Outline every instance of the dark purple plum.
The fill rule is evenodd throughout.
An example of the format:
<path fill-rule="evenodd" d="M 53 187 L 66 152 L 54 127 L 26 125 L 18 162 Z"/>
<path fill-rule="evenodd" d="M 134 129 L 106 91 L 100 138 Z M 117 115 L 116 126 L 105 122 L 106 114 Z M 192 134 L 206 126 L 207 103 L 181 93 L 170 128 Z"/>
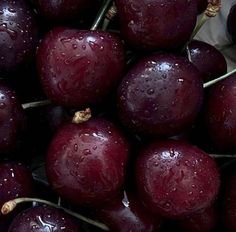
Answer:
<path fill-rule="evenodd" d="M 169 54 L 160 54 L 144 58 L 137 63 L 126 75 L 119 86 L 117 98 L 118 110 L 120 118 L 124 125 L 137 133 L 164 136 L 172 136 L 184 132 L 195 120 L 201 107 L 203 96 L 203 84 L 201 76 L 198 70 L 187 59 Z"/>
<path fill-rule="evenodd" d="M 197 17 L 197 7 L 196 0 L 178 0 L 174 1 L 158 0 L 151 1 L 147 0 L 115 0 L 121 25 L 121 33 L 128 44 L 132 47 L 139 50 L 144 50 L 171 49 L 183 46 L 189 38 L 195 26 Z"/>
<path fill-rule="evenodd" d="M 48 232 L 52 231 L 55 232 L 77 232 L 81 231 L 78 224 L 68 215 L 62 211 L 48 206 L 37 206 L 28 209 L 22 212 L 16 216 L 12 222 L 8 231 L 9 232 Z"/>
<path fill-rule="evenodd" d="M 35 53 L 36 47 L 38 40 L 38 31 L 35 19 L 34 18 L 33 11 L 28 5 L 27 1 L 23 0 L 11 1 L 6 0 L 2 0 L 0 3 L 0 61 L 0 74 L 8 74 L 12 72 L 17 70 L 20 66 L 28 64 L 32 59 Z"/>
<path fill-rule="evenodd" d="M 81 31 L 70 29 L 59 27 L 61 28 L 56 28 L 49 32 L 40 44 L 37 55 L 37 64 L 43 88 L 48 97 L 59 105 L 70 107 L 77 107 L 81 108 L 90 106 L 99 102 L 110 92 L 111 92 L 121 78 L 125 67 L 125 58 L 123 46 L 121 40 L 117 37 L 109 33 L 101 31 Z"/>
<path fill-rule="evenodd" d="M 48 178 L 52 186 L 59 195 L 66 200 L 75 204 L 80 204 L 93 206 L 102 204 L 106 201 L 118 195 L 124 183 L 125 170 L 128 157 L 129 149 L 128 143 L 121 133 L 112 123 L 102 119 L 92 119 L 88 121 L 80 124 L 75 124 L 73 123 L 64 125 L 55 135 L 49 147 L 46 164 L 46 169 Z"/>
<path fill-rule="evenodd" d="M 22 134 L 25 127 L 25 118 L 23 110 L 21 105 L 17 98 L 15 92 L 4 83 L 1 80 L 0 85 L 0 153 L 3 153 L 11 151 L 18 147 L 20 137 Z"/>
<path fill-rule="evenodd" d="M 234 232 L 236 229 L 236 175 L 235 173 L 231 173 L 231 175 L 229 175 L 225 181 L 226 184 L 225 185 L 224 193 L 222 205 L 223 206 L 222 213 L 223 221 L 226 228 L 231 232 L 231 231 Z"/>
<path fill-rule="evenodd" d="M 208 4 L 208 0 L 197 0 L 197 4 L 198 14 L 202 13 L 205 9 L 206 10 Z"/>
<path fill-rule="evenodd" d="M 96 15 L 99 5 L 100 7 L 101 0 L 47 0 L 33 0 L 33 2 L 37 11 L 42 18 L 48 23 L 57 24 L 64 24 L 69 22 L 72 23 L 76 21 L 78 21 L 78 22 L 83 19 L 87 19 L 89 15 L 89 17 L 94 18 L 94 15 Z"/>
<path fill-rule="evenodd" d="M 236 26 L 235 28 L 236 22 L 236 4 L 234 4 L 231 8 L 228 15 L 227 22 L 227 29 L 230 36 L 233 42 L 236 43 Z"/>
<path fill-rule="evenodd" d="M 219 51 L 213 46 L 209 44 L 202 41 L 192 40 L 189 44 L 188 46 L 189 56 L 190 61 L 195 65 L 200 72 L 203 78 L 204 82 L 206 82 L 219 77 L 227 73 L 227 64 L 225 59 L 222 53 Z"/>
<path fill-rule="evenodd" d="M 180 222 L 180 225 L 183 231 L 184 232 L 213 232 L 216 227 L 218 220 L 218 214 L 217 210 L 213 207 L 211 207 L 201 212 L 196 213 L 184 219 Z"/>
<path fill-rule="evenodd" d="M 109 227 L 111 231 L 116 232 L 128 232 L 132 231 L 137 232 L 135 231 L 142 232 L 150 232 L 157 231 L 158 226 L 160 226 L 161 219 L 156 217 L 155 219 L 144 207 L 138 199 L 137 197 L 132 194 L 127 194 L 129 195 L 124 194 L 124 196 L 117 198 L 96 212 L 98 218 L 105 223 Z"/>
<path fill-rule="evenodd" d="M 144 148 L 141 152 L 136 165 L 136 181 L 139 193 L 141 198 L 149 210 L 155 214 L 159 214 L 165 217 L 174 219 L 188 216 L 196 212 L 210 207 L 216 198 L 219 190 L 220 182 L 219 170 L 215 161 L 207 154 L 198 148 L 188 144 L 179 142 L 172 140 L 165 140 L 167 141 L 154 142 Z"/>
<path fill-rule="evenodd" d="M 216 148 L 222 151 L 236 151 L 236 106 L 236 75 L 232 75 L 232 76 L 220 82 L 211 88 L 209 96 L 206 102 L 206 109 L 204 117 L 205 117 L 205 125 L 211 140 Z"/>

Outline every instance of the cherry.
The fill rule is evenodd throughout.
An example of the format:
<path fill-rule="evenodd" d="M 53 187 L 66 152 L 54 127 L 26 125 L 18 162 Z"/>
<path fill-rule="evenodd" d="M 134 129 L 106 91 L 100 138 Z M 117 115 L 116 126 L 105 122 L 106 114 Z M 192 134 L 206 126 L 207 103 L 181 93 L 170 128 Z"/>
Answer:
<path fill-rule="evenodd" d="M 91 16 L 96 13 L 96 11 L 100 5 L 101 1 L 102 0 L 68 0 L 64 1 L 54 0 L 33 0 L 33 2 L 38 12 L 43 19 L 49 23 L 63 24 L 69 22 L 78 21 L 84 18 L 87 18 L 87 15 Z"/>
<path fill-rule="evenodd" d="M 152 212 L 168 218 L 181 218 L 192 214 L 200 210 L 204 210 L 213 203 L 217 196 L 220 184 L 219 171 L 216 163 L 210 156 L 196 147 L 188 144 L 179 142 L 172 140 L 167 141 L 153 142 L 142 150 L 136 164 L 136 181 L 139 193 L 143 201 Z"/>
<path fill-rule="evenodd" d="M 206 103 L 205 120 L 205 125 L 211 140 L 216 148 L 223 151 L 235 151 L 236 147 L 236 142 L 235 144 L 236 136 L 236 119 L 235 121 L 236 113 L 235 107 L 236 101 L 236 94 L 235 90 L 236 84 L 236 75 L 232 75 L 231 77 L 224 80 L 220 82 L 214 86 L 210 90 L 209 96 Z"/>
<path fill-rule="evenodd" d="M 178 0 L 174 1 L 156 0 L 150 2 L 149 0 L 115 0 L 121 25 L 121 32 L 124 38 L 129 45 L 136 49 L 150 50 L 165 49 L 173 49 L 184 45 L 190 37 L 196 23 L 197 11 L 196 0 Z"/>
<path fill-rule="evenodd" d="M 186 129 L 193 123 L 201 107 L 203 95 L 203 85 L 201 76 L 197 69 L 188 61 L 184 58 L 168 54 L 160 54 L 147 57 L 141 60 L 127 73 L 119 87 L 117 96 L 119 116 L 124 125 L 138 133 L 165 136 L 171 136 L 182 133 Z"/>
<path fill-rule="evenodd" d="M 234 4 L 231 8 L 229 12 L 229 14 L 227 20 L 227 28 L 229 35 L 230 35 L 233 42 L 236 43 L 236 31 L 235 27 L 236 21 L 236 4 Z"/>
<path fill-rule="evenodd" d="M 147 211 L 137 198 L 135 195 L 129 193 L 127 196 L 126 192 L 123 197 L 117 198 L 101 209 L 97 210 L 97 215 L 99 219 L 109 226 L 110 230 L 114 232 L 126 232 L 133 231 L 146 232 L 150 232 L 154 231 L 158 224 L 160 225 L 160 218 L 159 223 L 157 218 L 154 219 Z"/>
<path fill-rule="evenodd" d="M 3 153 L 11 151 L 15 149 L 18 145 L 20 136 L 22 136 L 22 133 L 25 127 L 25 119 L 23 110 L 19 101 L 18 100 L 16 95 L 14 91 L 10 88 L 2 81 L 0 83 L 0 152 Z"/>
<path fill-rule="evenodd" d="M 16 217 L 14 219 L 12 222 L 8 231 L 11 232 L 24 232 L 28 231 L 35 232 L 47 232 L 51 231 L 58 232 L 79 232 L 80 230 L 78 224 L 65 213 L 64 212 L 52 207 L 46 206 L 42 205 L 44 206 L 38 206 L 30 208 L 22 212 Z"/>
<path fill-rule="evenodd" d="M 218 213 L 214 207 L 211 207 L 201 212 L 196 213 L 184 219 L 180 222 L 181 227 L 184 232 L 209 232 L 214 231 L 214 230 L 216 227 L 218 219 Z"/>
<path fill-rule="evenodd" d="M 209 44 L 202 41 L 201 41 L 194 40 L 189 43 L 188 47 L 189 51 L 189 58 L 191 61 L 198 69 L 201 73 L 204 81 L 209 81 L 213 79 L 215 79 L 227 73 L 227 64 L 225 59 L 222 53 L 219 51 L 213 46 Z"/>
<path fill-rule="evenodd" d="M 198 14 L 202 13 L 205 9 L 206 10 L 208 4 L 208 0 L 197 0 L 197 4 Z"/>
<path fill-rule="evenodd" d="M 106 32 L 100 31 L 80 31 L 72 29 L 63 28 L 56 28 L 49 32 L 40 44 L 37 55 L 37 62 L 42 84 L 45 91 L 49 98 L 60 105 L 71 107 L 86 107 L 99 102 L 114 88 L 122 76 L 124 70 L 125 64 L 124 50 L 121 42 L 118 37 Z"/>
<path fill-rule="evenodd" d="M 1 58 L 0 67 L 0 74 L 7 74 L 17 70 L 20 67 L 29 63 L 32 59 L 35 53 L 36 46 L 38 41 L 38 31 L 35 19 L 33 13 L 32 9 L 30 8 L 25 0 L 21 0 L 13 1 L 4 0 L 0 2 L 0 60 Z"/>
<path fill-rule="evenodd" d="M 129 147 L 124 137 L 118 129 L 111 123 L 102 119 L 93 119 L 79 124 L 70 123 L 63 126 L 55 135 L 49 147 L 46 163 L 46 169 L 48 178 L 56 192 L 65 199 L 75 204 L 79 204 L 98 205 L 116 196 L 122 188 L 124 181 L 125 170 L 129 151 Z"/>

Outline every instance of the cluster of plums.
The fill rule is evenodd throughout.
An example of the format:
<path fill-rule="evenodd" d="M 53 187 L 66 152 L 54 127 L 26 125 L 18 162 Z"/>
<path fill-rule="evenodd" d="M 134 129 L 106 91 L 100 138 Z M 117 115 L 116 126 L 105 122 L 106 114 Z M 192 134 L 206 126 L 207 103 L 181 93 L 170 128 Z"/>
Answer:
<path fill-rule="evenodd" d="M 197 16 L 206 10 L 208 0 L 177 0 L 173 1 L 147 0 L 118 0 L 109 3 L 118 13 L 109 25 L 102 25 L 104 17 L 102 11 L 109 1 L 87 0 L 69 0 L 65 1 L 43 0 L 19 0 L 15 1 L 1 0 L 0 5 L 0 77 L 0 208 L 8 201 L 21 197 L 23 202 L 30 198 L 42 198 L 54 203 L 42 204 L 35 199 L 30 203 L 19 206 L 7 215 L 0 214 L 0 232 L 56 232 L 103 231 L 96 227 L 96 221 L 103 223 L 103 229 L 116 232 L 148 232 L 163 231 L 196 232 L 236 231 L 236 183 L 235 162 L 215 159 L 209 154 L 230 154 L 236 152 L 236 75 L 232 75 L 209 88 L 204 89 L 204 84 L 227 73 L 227 63 L 221 52 L 211 45 L 201 41 L 193 40 L 189 41 L 197 22 Z M 236 43 L 236 8 L 232 7 L 227 21 L 229 37 Z M 77 212 L 93 219 L 90 225 L 77 218 Z M 93 22 L 99 23 L 92 26 Z"/>

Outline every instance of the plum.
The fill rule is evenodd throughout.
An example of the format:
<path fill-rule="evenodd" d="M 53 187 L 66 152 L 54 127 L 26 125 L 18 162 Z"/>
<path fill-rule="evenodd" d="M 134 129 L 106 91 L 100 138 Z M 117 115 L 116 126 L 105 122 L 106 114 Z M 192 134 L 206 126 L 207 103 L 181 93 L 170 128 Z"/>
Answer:
<path fill-rule="evenodd" d="M 158 54 L 143 58 L 136 64 L 129 71 L 123 79 L 119 87 L 117 95 L 117 101 L 119 117 L 126 127 L 137 133 L 155 135 L 168 137 L 182 133 L 192 125 L 200 111 L 203 97 L 203 82 L 199 71 L 186 59 L 175 55 L 167 54 Z"/>
<path fill-rule="evenodd" d="M 151 51 L 159 49 L 174 49 L 183 46 L 189 38 L 195 26 L 197 17 L 197 7 L 196 0 L 176 0 L 174 1 L 158 0 L 149 1 L 151 0 L 114 0 L 117 7 L 121 26 L 121 32 L 126 42 L 132 47 L 139 50 Z"/>
<path fill-rule="evenodd" d="M 227 20 L 227 30 L 233 42 L 236 43 L 236 31 L 235 27 L 236 21 L 236 4 L 234 4 L 231 8 L 228 15 Z"/>
<path fill-rule="evenodd" d="M 125 66 L 125 58 L 124 49 L 121 40 L 112 34 L 101 31 L 82 31 L 61 27 L 54 29 L 48 33 L 39 46 L 37 54 L 37 64 L 40 77 L 43 88 L 48 97 L 55 102 L 60 105 L 68 107 L 75 107 L 79 108 L 88 107 L 101 101 L 106 95 L 112 91 L 122 77 Z"/>
<path fill-rule="evenodd" d="M 49 147 L 47 155 L 46 166 L 47 176 L 55 191 L 63 198 L 72 203 L 92 206 L 102 204 L 106 201 L 118 195 L 123 185 L 127 160 L 128 159 L 129 147 L 128 143 L 120 131 L 110 122 L 104 119 L 96 118 L 98 119 L 91 119 L 80 124 L 69 123 L 60 128 L 54 137 Z"/>
<path fill-rule="evenodd" d="M 172 140 L 168 140 L 164 141 L 154 141 L 142 150 L 136 164 L 136 181 L 139 194 L 147 208 L 155 214 L 159 214 L 165 217 L 175 219 L 186 217 L 198 211 L 203 210 L 212 205 L 216 198 L 220 187 L 220 177 L 218 168 L 216 162 L 207 154 L 198 148 L 188 144 Z"/>

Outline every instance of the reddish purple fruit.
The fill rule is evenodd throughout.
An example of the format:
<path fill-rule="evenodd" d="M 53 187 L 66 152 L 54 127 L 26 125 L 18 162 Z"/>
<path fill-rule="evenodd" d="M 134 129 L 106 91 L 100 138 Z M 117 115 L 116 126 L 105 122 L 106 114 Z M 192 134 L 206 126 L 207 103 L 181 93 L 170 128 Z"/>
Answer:
<path fill-rule="evenodd" d="M 181 218 L 192 214 L 200 210 L 204 210 L 212 204 L 216 198 L 219 190 L 220 182 L 219 171 L 215 162 L 208 154 L 193 146 L 184 143 L 168 140 L 166 141 L 158 142 L 154 142 L 148 146 L 143 150 L 138 158 L 136 169 L 136 181 L 139 193 L 143 201 L 146 205 L 148 209 L 155 213 L 168 218 Z"/>
<path fill-rule="evenodd" d="M 205 121 L 205 125 L 209 135 L 215 147 L 223 151 L 236 151 L 236 106 L 236 75 L 233 75 L 229 78 L 224 80 L 217 84 L 218 85 L 213 86 L 209 94 L 209 97 L 206 103 Z"/>
<path fill-rule="evenodd" d="M 0 207 L 6 202 L 13 199 L 20 197 L 27 197 L 31 196 L 33 191 L 32 182 L 32 177 L 30 173 L 24 166 L 19 163 L 1 163 L 0 166 Z"/>
<path fill-rule="evenodd" d="M 0 67 L 0 74 L 7 74 L 17 69 L 21 66 L 29 63 L 32 59 L 35 53 L 36 46 L 38 39 L 38 34 L 36 22 L 34 18 L 33 12 L 25 0 L 20 0 L 14 1 L 2 0 L 0 3 Z"/>
<path fill-rule="evenodd" d="M 25 124 L 25 119 L 23 110 L 21 105 L 17 98 L 15 92 L 4 83 L 0 81 L 0 153 L 3 153 L 8 152 L 14 150 L 17 146 L 19 138 L 24 128 Z"/>
<path fill-rule="evenodd" d="M 218 220 L 218 213 L 214 207 L 211 207 L 201 212 L 196 213 L 184 219 L 180 222 L 180 225 L 183 231 L 184 232 L 213 232 L 216 227 Z"/>
<path fill-rule="evenodd" d="M 117 195 L 123 186 L 126 165 L 128 157 L 129 147 L 125 139 L 119 130 L 111 123 L 102 119 L 92 119 L 88 121 L 80 124 L 67 124 L 60 129 L 53 139 L 49 147 L 46 164 L 47 175 L 52 186 L 59 195 L 70 202 L 77 204 L 81 204 L 98 205 L 111 198 Z"/>
<path fill-rule="evenodd" d="M 188 47 L 189 51 L 189 58 L 191 62 L 195 65 L 200 72 L 205 82 L 219 77 L 227 73 L 227 64 L 225 59 L 222 53 L 219 51 L 213 46 L 209 44 L 202 41 L 201 41 L 194 40 L 189 43 Z"/>
<path fill-rule="evenodd" d="M 229 12 L 229 14 L 227 20 L 227 29 L 230 36 L 233 42 L 236 43 L 236 26 L 235 28 L 236 22 L 236 4 L 232 6 Z"/>
<path fill-rule="evenodd" d="M 121 25 L 121 33 L 128 44 L 134 48 L 140 50 L 173 49 L 184 45 L 189 38 L 196 24 L 197 10 L 196 0 L 178 0 L 174 1 L 156 0 L 152 1 L 146 0 L 116 0 L 115 2 L 117 7 Z"/>
<path fill-rule="evenodd" d="M 119 116 L 124 125 L 131 129 L 136 133 L 158 135 L 163 136 L 171 136 L 182 133 L 184 131 L 194 122 L 201 107 L 203 95 L 203 84 L 201 76 L 197 69 L 188 61 L 184 58 L 168 54 L 160 54 L 144 58 L 140 61 L 127 73 L 119 87 L 117 96 Z"/>
<path fill-rule="evenodd" d="M 128 232 L 132 231 L 137 232 L 135 231 L 142 232 L 150 232 L 157 231 L 156 229 L 160 224 L 160 218 L 153 218 L 144 207 L 138 199 L 134 195 L 130 194 L 124 194 L 123 198 L 121 197 L 114 200 L 107 205 L 97 211 L 97 215 L 99 219 L 105 223 L 109 227 L 111 231 L 116 232 Z"/>
<path fill-rule="evenodd" d="M 60 105 L 71 107 L 86 107 L 99 102 L 114 88 L 122 76 L 125 65 L 125 59 L 123 46 L 121 40 L 117 37 L 104 31 L 80 31 L 72 29 L 62 28 L 56 28 L 49 32 L 41 43 L 37 55 L 37 64 L 43 88 L 49 98 Z"/>
<path fill-rule="evenodd" d="M 53 232 L 77 232 L 81 231 L 79 228 L 78 224 L 74 221 L 66 214 L 64 212 L 54 208 L 46 206 L 35 206 L 37 207 L 30 208 L 22 212 L 16 217 L 14 219 L 10 226 L 8 232 Z"/>

